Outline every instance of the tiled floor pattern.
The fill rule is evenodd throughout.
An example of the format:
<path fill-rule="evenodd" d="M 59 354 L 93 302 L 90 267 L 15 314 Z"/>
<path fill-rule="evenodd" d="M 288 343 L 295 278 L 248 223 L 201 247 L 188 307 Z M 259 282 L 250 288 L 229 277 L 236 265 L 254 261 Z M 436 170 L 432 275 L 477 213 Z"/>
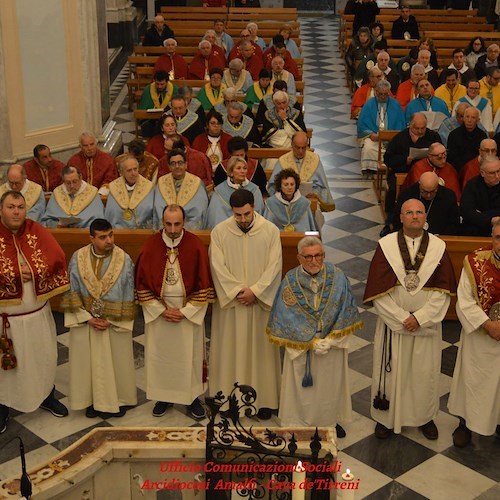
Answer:
<path fill-rule="evenodd" d="M 473 435 L 473 444 L 464 450 L 454 449 L 451 434 L 458 420 L 449 414 L 446 407 L 459 336 L 459 323 L 449 322 L 444 324 L 441 385 L 441 410 L 437 420 L 440 436 L 437 441 L 429 441 L 416 429 L 404 429 L 403 434 L 382 442 L 373 437 L 374 422 L 370 418 L 370 384 L 375 316 L 370 309 L 360 305 L 361 314 L 365 324 L 364 329 L 353 336 L 349 362 L 353 408 L 353 420 L 345 425 L 347 436 L 339 441 L 340 458 L 360 479 L 360 488 L 355 498 L 384 499 L 500 499 L 500 439 Z M 306 84 L 305 115 L 307 125 L 314 129 L 313 146 L 320 155 L 325 166 L 337 207 L 333 213 L 327 214 L 323 234 L 329 260 L 334 262 L 349 276 L 357 302 L 361 304 L 369 263 L 375 249 L 382 220 L 371 182 L 360 180 L 358 151 L 354 124 L 349 118 L 349 95 L 344 84 L 344 68 L 337 49 L 338 23 L 333 17 L 302 19 L 302 34 Z M 25 442 L 28 467 L 32 467 L 63 449 L 95 426 L 133 425 L 153 425 L 182 426 L 199 425 L 186 415 L 185 408 L 177 406 L 161 418 L 152 418 L 151 411 L 154 403 L 146 400 L 144 390 L 143 345 L 142 325 L 138 321 L 134 338 L 139 405 L 120 419 L 87 419 L 82 412 L 72 412 L 66 419 L 56 419 L 42 410 L 22 415 L 14 413 L 7 432 L 0 437 L 0 479 L 19 472 L 18 446 L 11 439 L 19 434 Z M 133 137 L 132 113 L 127 110 L 126 88 L 120 87 L 127 72 L 122 72 L 120 82 L 115 82 L 112 93 L 115 98 L 112 109 L 119 127 L 123 132 L 125 143 Z M 63 333 L 58 336 L 59 358 L 56 386 L 64 402 L 68 391 L 68 333 Z"/>

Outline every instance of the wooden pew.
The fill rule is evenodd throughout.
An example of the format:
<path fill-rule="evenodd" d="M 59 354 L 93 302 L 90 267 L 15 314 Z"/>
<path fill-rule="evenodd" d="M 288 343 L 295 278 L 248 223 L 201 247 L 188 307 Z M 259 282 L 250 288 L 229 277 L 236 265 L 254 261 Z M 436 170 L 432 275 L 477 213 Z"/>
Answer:
<path fill-rule="evenodd" d="M 259 9 L 251 8 L 229 7 L 228 21 L 236 20 L 237 21 L 247 21 L 260 22 L 266 20 L 277 20 L 285 22 L 292 21 L 296 21 L 298 16 L 296 8 L 257 8 Z"/>

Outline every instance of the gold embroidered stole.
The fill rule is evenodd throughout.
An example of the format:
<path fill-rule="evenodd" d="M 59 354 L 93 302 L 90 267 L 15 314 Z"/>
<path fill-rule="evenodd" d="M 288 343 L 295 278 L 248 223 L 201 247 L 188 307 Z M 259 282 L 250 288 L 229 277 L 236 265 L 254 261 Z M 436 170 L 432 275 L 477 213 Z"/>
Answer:
<path fill-rule="evenodd" d="M 127 189 L 126 183 L 124 178 L 120 177 L 109 184 L 109 189 L 110 193 L 114 198 L 121 209 L 128 209 L 135 210 L 140 203 L 144 200 L 154 187 L 152 182 L 140 175 L 136 183 L 131 196 L 129 196 L 129 192 Z"/>
<path fill-rule="evenodd" d="M 156 109 L 164 108 L 167 103 L 169 103 L 173 95 L 174 90 L 174 86 L 171 82 L 167 82 L 167 87 L 165 96 L 160 104 L 159 95 L 157 92 L 155 84 L 153 83 L 150 84 L 150 94 L 153 102 Z"/>
<path fill-rule="evenodd" d="M 78 251 L 77 260 L 79 275 L 86 287 L 88 291 L 95 299 L 99 299 L 107 294 L 111 289 L 119 278 L 124 266 L 126 253 L 120 248 L 116 246 L 113 249 L 109 265 L 101 279 L 95 275 L 92 264 L 92 253 L 91 249 L 92 245 L 90 244 Z"/>
<path fill-rule="evenodd" d="M 222 82 L 219 92 L 218 96 L 216 97 L 213 91 L 212 87 L 209 83 L 205 85 L 205 92 L 207 97 L 209 101 L 212 105 L 213 106 L 224 101 L 223 92 L 228 87 L 223 83 Z"/>
<path fill-rule="evenodd" d="M 227 70 L 224 70 L 224 79 L 226 83 L 226 85 L 233 87 L 238 91 L 241 90 L 246 80 L 246 76 L 245 72 L 242 71 L 237 81 L 235 82 L 234 83 L 229 69 L 225 69 Z"/>
<path fill-rule="evenodd" d="M 28 185 L 28 188 L 26 192 L 21 194 L 24 196 L 26 203 L 26 210 L 29 211 L 35 204 L 38 200 L 40 196 L 42 191 L 42 187 L 38 184 L 34 182 L 30 182 Z M 7 181 L 7 183 L 0 185 L 0 196 L 6 192 L 12 190 Z"/>
<path fill-rule="evenodd" d="M 310 151 L 306 151 L 306 153 L 301 165 L 300 172 L 297 166 L 293 152 L 288 153 L 279 158 L 279 161 L 283 169 L 287 168 L 292 169 L 299 174 L 302 182 L 308 182 L 312 176 L 316 171 L 319 164 L 319 156 L 314 153 Z"/>
<path fill-rule="evenodd" d="M 286 70 L 282 70 L 280 79 L 278 80 L 285 81 L 287 84 L 288 82 L 290 73 Z M 276 75 L 273 71 L 272 76 L 273 74 L 270 84 L 271 90 L 276 79 Z"/>
<path fill-rule="evenodd" d="M 72 200 L 70 196 L 64 191 L 62 186 L 58 186 L 53 193 L 55 200 L 61 209 L 66 215 L 73 216 L 77 216 L 86 208 L 91 204 L 97 194 L 97 188 L 89 184 L 88 183 L 83 192 L 79 194 Z"/>
<path fill-rule="evenodd" d="M 186 172 L 178 193 L 176 192 L 175 185 L 175 181 L 171 173 L 163 176 L 158 179 L 158 187 L 161 194 L 167 204 L 177 204 L 183 207 L 187 205 L 191 199 L 195 196 L 199 188 L 201 182 L 200 178 L 188 172 Z"/>

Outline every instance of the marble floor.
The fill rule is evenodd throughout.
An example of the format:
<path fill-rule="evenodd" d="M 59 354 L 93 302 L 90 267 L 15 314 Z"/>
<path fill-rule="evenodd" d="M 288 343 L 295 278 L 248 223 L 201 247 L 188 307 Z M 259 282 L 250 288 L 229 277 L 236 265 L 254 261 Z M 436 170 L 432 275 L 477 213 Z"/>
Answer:
<path fill-rule="evenodd" d="M 349 361 L 353 412 L 353 420 L 345 425 L 347 436 L 338 442 L 343 468 L 349 467 L 360 480 L 360 488 L 355 498 L 384 499 L 500 499 L 500 439 L 473 435 L 473 444 L 461 451 L 453 447 L 451 434 L 458 420 L 449 414 L 446 406 L 459 338 L 459 325 L 455 322 L 445 322 L 442 343 L 441 410 L 436 421 L 440 434 L 438 441 L 429 441 L 416 429 L 405 428 L 402 434 L 383 442 L 373 437 L 374 423 L 370 418 L 370 384 L 375 316 L 371 309 L 361 305 L 369 263 L 376 246 L 382 219 L 371 182 L 361 180 L 354 122 L 349 119 L 350 97 L 345 84 L 343 63 L 338 54 L 338 20 L 333 17 L 302 18 L 303 55 L 306 61 L 304 71 L 306 84 L 305 117 L 307 125 L 314 129 L 313 145 L 325 165 L 337 209 L 326 217 L 323 238 L 327 248 L 327 258 L 338 265 L 349 277 L 365 326 L 353 338 Z M 69 418 L 57 419 L 41 410 L 28 414 L 13 414 L 8 431 L 0 437 L 0 480 L 19 472 L 18 445 L 10 440 L 19 434 L 25 442 L 28 469 L 48 459 L 96 426 L 184 426 L 199 425 L 188 416 L 184 407 L 176 406 L 160 419 L 150 415 L 154 403 L 146 400 L 144 389 L 143 344 L 142 324 L 138 321 L 134 341 L 139 405 L 120 419 L 87 419 L 82 412 L 71 412 Z M 112 112 L 124 136 L 124 142 L 130 141 L 134 129 L 132 117 L 126 106 L 126 73 L 122 73 L 111 89 L 113 100 Z M 61 328 L 58 338 L 59 354 L 56 387 L 64 403 L 68 389 L 68 334 Z"/>

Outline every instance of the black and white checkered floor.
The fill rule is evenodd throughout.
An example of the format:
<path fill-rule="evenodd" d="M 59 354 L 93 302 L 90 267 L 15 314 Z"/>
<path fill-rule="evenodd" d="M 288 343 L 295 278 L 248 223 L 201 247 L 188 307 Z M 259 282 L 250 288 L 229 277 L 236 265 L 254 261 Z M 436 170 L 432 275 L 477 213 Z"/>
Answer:
<path fill-rule="evenodd" d="M 359 306 L 366 327 L 354 336 L 349 359 L 353 408 L 353 421 L 345 425 L 347 437 L 339 440 L 340 458 L 360 479 L 360 488 L 355 498 L 386 499 L 500 499 L 500 442 L 498 438 L 473 436 L 473 444 L 462 450 L 453 448 L 451 435 L 458 420 L 448 413 L 446 406 L 459 338 L 459 323 L 449 322 L 444 324 L 441 385 L 441 411 L 437 420 L 440 436 L 437 441 L 429 441 L 416 429 L 405 429 L 403 434 L 382 442 L 373 436 L 374 423 L 370 418 L 370 384 L 375 316 L 370 309 Z M 371 182 L 360 180 L 359 155 L 355 134 L 355 124 L 349 119 L 350 97 L 345 85 L 343 63 L 338 54 L 338 21 L 333 18 L 302 18 L 301 30 L 306 86 L 306 124 L 314 129 L 313 145 L 324 163 L 337 206 L 335 212 L 327 215 L 323 235 L 329 260 L 334 262 L 349 276 L 356 299 L 361 304 L 369 263 L 375 249 L 382 220 Z M 138 323 L 134 340 L 136 357 L 139 405 L 120 419 L 87 419 L 82 412 L 71 412 L 69 417 L 60 420 L 40 410 L 30 414 L 13 414 L 8 431 L 0 437 L 0 479 L 19 473 L 18 445 L 9 442 L 16 434 L 22 437 L 26 447 L 28 468 L 47 460 L 96 426 L 159 426 L 184 426 L 199 425 L 187 415 L 185 409 L 177 406 L 160 419 L 150 415 L 154 403 L 146 400 L 144 390 L 143 345 L 142 325 Z M 127 143 L 133 136 L 133 118 L 127 107 L 126 88 L 120 87 L 127 74 L 123 73 L 113 87 L 114 102 L 112 111 Z M 68 389 L 68 333 L 59 334 L 59 362 L 56 385 L 64 403 Z"/>

